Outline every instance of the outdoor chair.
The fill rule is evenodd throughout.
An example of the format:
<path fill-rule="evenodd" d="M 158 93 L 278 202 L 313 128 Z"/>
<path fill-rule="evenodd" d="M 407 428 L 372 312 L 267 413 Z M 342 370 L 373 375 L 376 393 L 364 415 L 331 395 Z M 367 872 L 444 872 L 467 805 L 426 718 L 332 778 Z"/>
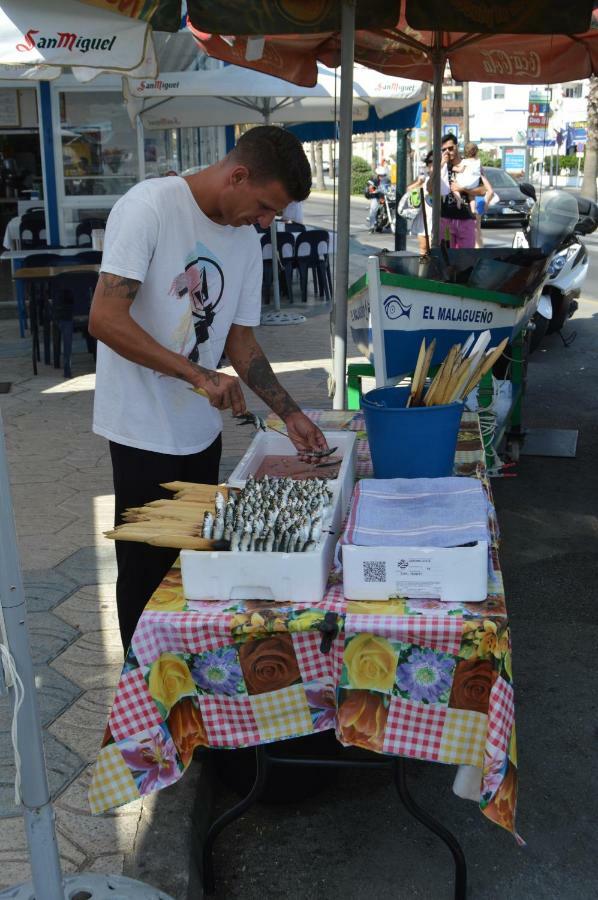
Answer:
<path fill-rule="evenodd" d="M 312 272 L 314 287 L 314 293 L 330 302 L 331 298 L 331 292 L 328 268 L 328 258 L 329 236 L 328 232 L 322 229 L 303 232 L 297 236 L 295 245 L 296 263 L 299 270 L 302 303 L 307 301 L 308 272 Z"/>
<path fill-rule="evenodd" d="M 62 347 L 64 376 L 69 379 L 72 374 L 71 361 L 73 332 L 77 331 L 81 332 L 87 344 L 88 351 L 96 358 L 96 340 L 89 334 L 88 327 L 89 315 L 92 298 L 99 275 L 93 272 L 75 272 L 61 274 L 53 279 L 51 297 L 48 301 L 52 326 L 54 358 L 54 368 L 60 367 L 61 345 Z"/>
<path fill-rule="evenodd" d="M 41 360 L 40 353 L 39 328 L 42 328 L 44 347 L 44 362 L 49 365 L 50 359 L 50 349 L 49 326 L 46 307 L 46 301 L 49 293 L 50 279 L 32 281 L 25 284 L 25 295 L 29 308 L 29 318 L 32 341 L 32 354 L 33 374 L 38 375 L 37 364 Z M 59 255 L 50 253 L 40 253 L 22 258 L 22 268 L 53 266 L 61 264 L 62 260 Z"/>
<path fill-rule="evenodd" d="M 95 229 L 105 229 L 107 220 L 99 218 L 88 218 L 81 221 L 76 227 L 75 242 L 77 246 L 91 246 L 92 242 L 92 231 Z"/>
<path fill-rule="evenodd" d="M 77 253 L 75 259 L 76 264 L 86 263 L 87 264 L 101 264 L 102 260 L 102 251 L 98 250 L 85 250 Z"/>
<path fill-rule="evenodd" d="M 285 223 L 285 232 L 295 233 L 295 234 L 304 232 L 307 230 L 305 225 L 300 223 L 295 222 Z"/>
<path fill-rule="evenodd" d="M 34 249 L 43 248 L 47 247 L 46 234 L 45 212 L 43 208 L 35 208 L 29 210 L 23 214 L 19 228 L 20 242 L 21 249 Z"/>
<path fill-rule="evenodd" d="M 293 303 L 292 282 L 293 271 L 296 266 L 295 245 L 295 238 L 292 233 L 282 232 L 277 234 L 277 248 L 280 266 L 284 276 L 283 280 L 286 294 L 291 304 Z"/>
<path fill-rule="evenodd" d="M 270 233 L 263 233 L 260 239 L 262 254 L 263 271 L 262 290 L 262 301 L 265 305 L 270 303 L 270 289 L 273 281 L 272 260 L 272 247 Z"/>

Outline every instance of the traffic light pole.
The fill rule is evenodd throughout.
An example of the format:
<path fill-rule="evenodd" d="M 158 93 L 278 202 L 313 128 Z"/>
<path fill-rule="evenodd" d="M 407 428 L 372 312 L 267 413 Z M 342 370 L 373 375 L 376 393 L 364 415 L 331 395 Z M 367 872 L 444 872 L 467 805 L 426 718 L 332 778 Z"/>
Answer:
<path fill-rule="evenodd" d="M 397 136 L 396 159 L 396 193 L 395 216 L 395 251 L 402 250 L 406 250 L 407 224 L 406 220 L 401 216 L 397 215 L 396 211 L 400 200 L 406 190 L 407 150 L 409 131 L 408 129 L 397 129 Z"/>

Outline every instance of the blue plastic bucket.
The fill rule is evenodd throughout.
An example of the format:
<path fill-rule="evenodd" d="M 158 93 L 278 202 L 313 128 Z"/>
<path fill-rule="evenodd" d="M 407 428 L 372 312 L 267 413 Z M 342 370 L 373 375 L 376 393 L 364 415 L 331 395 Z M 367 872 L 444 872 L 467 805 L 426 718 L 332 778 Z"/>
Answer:
<path fill-rule="evenodd" d="M 463 406 L 462 401 L 438 406 L 405 408 L 411 388 L 384 387 L 370 391 L 362 397 L 361 405 L 363 409 L 375 478 L 414 477 L 446 477 L 453 473 L 454 459 Z"/>

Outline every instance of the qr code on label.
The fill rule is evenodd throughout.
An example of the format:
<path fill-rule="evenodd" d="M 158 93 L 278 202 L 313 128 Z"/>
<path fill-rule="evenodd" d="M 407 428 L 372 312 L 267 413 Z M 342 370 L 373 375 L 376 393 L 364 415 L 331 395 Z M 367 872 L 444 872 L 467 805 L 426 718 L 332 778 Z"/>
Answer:
<path fill-rule="evenodd" d="M 364 581 L 370 583 L 384 583 L 386 580 L 386 563 L 383 561 L 365 561 L 363 564 L 363 573 Z"/>

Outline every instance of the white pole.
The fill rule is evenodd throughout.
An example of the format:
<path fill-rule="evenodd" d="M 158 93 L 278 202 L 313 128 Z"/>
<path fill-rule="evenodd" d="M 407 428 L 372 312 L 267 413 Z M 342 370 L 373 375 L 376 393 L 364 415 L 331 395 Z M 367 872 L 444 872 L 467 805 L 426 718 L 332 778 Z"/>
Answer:
<path fill-rule="evenodd" d="M 347 303 L 349 268 L 350 209 L 351 173 L 353 76 L 355 31 L 355 0 L 344 0 L 342 7 L 341 32 L 341 77 L 340 100 L 339 168 L 338 191 L 338 232 L 334 298 L 331 312 L 333 331 L 333 372 L 334 386 L 333 409 L 342 410 L 345 406 L 345 390 L 347 343 Z"/>
<path fill-rule="evenodd" d="M 138 113 L 136 117 L 137 151 L 138 151 L 138 165 L 139 181 L 143 181 L 146 175 L 145 158 L 144 129 L 141 117 Z"/>
<path fill-rule="evenodd" d="M 432 112 L 433 128 L 432 144 L 433 154 L 432 197 L 432 218 L 433 228 L 432 245 L 438 248 L 442 237 L 440 233 L 441 192 L 440 188 L 441 180 L 441 152 L 442 130 L 442 87 L 446 60 L 442 52 L 436 51 L 433 60 L 434 75 Z"/>
<path fill-rule="evenodd" d="M 16 534 L 2 419 L 0 414 L 0 602 L 5 625 L 9 651 L 14 660 L 16 670 L 23 684 L 24 691 L 23 702 L 17 716 L 17 748 L 20 756 L 21 778 L 20 792 L 29 849 L 34 893 L 37 900 L 64 900 L 64 891 L 52 808 L 47 780 L 41 730 L 27 624 L 24 593 L 17 546 Z"/>

